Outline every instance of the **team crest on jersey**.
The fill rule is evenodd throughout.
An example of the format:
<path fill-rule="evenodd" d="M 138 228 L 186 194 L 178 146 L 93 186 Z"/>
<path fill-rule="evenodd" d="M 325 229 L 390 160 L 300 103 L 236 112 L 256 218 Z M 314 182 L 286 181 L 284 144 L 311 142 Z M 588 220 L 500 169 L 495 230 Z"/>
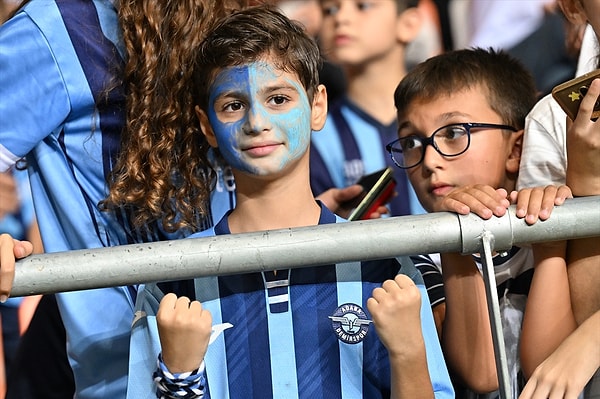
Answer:
<path fill-rule="evenodd" d="M 332 316 L 329 316 L 332 322 L 333 329 L 339 340 L 345 343 L 352 344 L 356 344 L 362 342 L 368 333 L 370 324 L 373 322 L 368 319 L 364 310 L 358 305 L 350 303 L 346 303 L 338 307 Z"/>

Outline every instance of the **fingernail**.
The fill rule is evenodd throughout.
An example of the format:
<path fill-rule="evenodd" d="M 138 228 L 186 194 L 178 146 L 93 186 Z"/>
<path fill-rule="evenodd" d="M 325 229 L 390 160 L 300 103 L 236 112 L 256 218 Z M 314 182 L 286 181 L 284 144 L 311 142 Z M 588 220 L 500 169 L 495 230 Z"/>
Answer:
<path fill-rule="evenodd" d="M 0 303 L 5 303 L 7 301 L 8 297 L 7 295 L 1 295 L 0 298 Z"/>

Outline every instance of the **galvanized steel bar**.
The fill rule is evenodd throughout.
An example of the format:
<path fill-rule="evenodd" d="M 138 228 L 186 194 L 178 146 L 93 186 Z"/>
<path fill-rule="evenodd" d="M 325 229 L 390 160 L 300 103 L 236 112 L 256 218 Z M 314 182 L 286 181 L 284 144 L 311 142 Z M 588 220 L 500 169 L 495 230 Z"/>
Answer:
<path fill-rule="evenodd" d="M 493 259 L 493 254 L 495 243 L 495 238 L 492 233 L 488 231 L 484 231 L 481 236 L 481 241 L 480 250 L 482 262 L 482 270 L 486 293 L 486 297 L 494 350 L 496 367 L 499 385 L 500 399 L 510 399 L 510 386 L 511 386 L 508 368 L 508 364 L 502 324 L 499 306 L 499 302 Z"/>
<path fill-rule="evenodd" d="M 483 220 L 473 215 L 460 216 L 450 213 L 439 213 L 261 232 L 81 250 L 31 256 L 18 262 L 12 296 L 18 296 L 69 291 L 207 276 L 233 274 L 287 268 L 295 268 L 335 263 L 344 261 L 367 260 L 419 253 L 454 252 L 472 253 L 480 251 L 482 231 L 489 231 L 494 236 L 496 249 L 504 249 L 513 245 L 553 240 L 600 236 L 600 196 L 571 199 L 562 206 L 555 208 L 549 220 L 529 226 L 514 216 L 514 206 L 504 217 Z"/>

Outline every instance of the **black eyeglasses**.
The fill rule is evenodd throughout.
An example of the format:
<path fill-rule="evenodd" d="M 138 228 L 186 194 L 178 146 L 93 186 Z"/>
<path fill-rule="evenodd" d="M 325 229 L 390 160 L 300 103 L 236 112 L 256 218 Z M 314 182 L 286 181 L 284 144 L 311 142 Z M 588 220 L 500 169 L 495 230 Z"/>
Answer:
<path fill-rule="evenodd" d="M 434 131 L 430 137 L 425 138 L 413 134 L 396 140 L 386 145 L 386 149 L 397 166 L 403 169 L 415 167 L 423 161 L 427 146 L 430 145 L 440 154 L 447 157 L 453 157 L 463 154 L 470 147 L 470 140 L 471 130 L 475 129 L 479 130 L 496 129 L 508 130 L 514 132 L 519 131 L 512 126 L 486 123 L 457 123 L 441 127 Z M 399 133 L 401 134 L 402 127 Z"/>

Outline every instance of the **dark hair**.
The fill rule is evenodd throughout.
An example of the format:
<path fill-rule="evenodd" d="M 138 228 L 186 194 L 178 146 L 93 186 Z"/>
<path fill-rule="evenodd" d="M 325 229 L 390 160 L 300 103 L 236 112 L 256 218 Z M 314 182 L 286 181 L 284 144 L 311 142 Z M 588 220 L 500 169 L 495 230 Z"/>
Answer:
<path fill-rule="evenodd" d="M 300 25 L 290 20 L 270 5 L 261 5 L 242 10 L 225 18 L 208 32 L 198 51 L 194 73 L 194 100 L 202 109 L 207 109 L 210 85 L 218 71 L 226 67 L 244 64 L 270 56 L 281 70 L 296 73 L 311 99 L 319 82 L 318 73 L 321 61 L 319 50 L 315 41 L 305 33 Z"/>
<path fill-rule="evenodd" d="M 537 100 L 537 94 L 533 78 L 528 70 L 524 67 L 522 63 L 505 52 L 491 49 L 487 50 L 479 48 L 451 51 L 431 58 L 418 65 L 405 76 L 399 84 L 394 94 L 395 104 L 399 119 L 404 118 L 408 107 L 415 101 L 432 99 L 475 87 L 479 85 L 486 91 L 485 95 L 491 108 L 502 118 L 504 123 L 519 129 L 523 129 L 526 116 Z"/>

